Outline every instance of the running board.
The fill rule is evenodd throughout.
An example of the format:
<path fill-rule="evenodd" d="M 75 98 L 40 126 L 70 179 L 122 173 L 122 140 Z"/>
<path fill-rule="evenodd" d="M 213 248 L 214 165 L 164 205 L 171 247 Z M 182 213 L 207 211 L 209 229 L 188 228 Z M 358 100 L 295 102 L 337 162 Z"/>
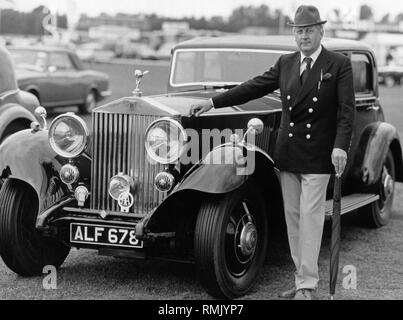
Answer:
<path fill-rule="evenodd" d="M 343 215 L 353 211 L 364 206 L 379 200 L 379 195 L 373 194 L 353 194 L 341 198 L 341 215 Z M 333 199 L 329 199 L 331 200 L 326 201 L 326 211 L 325 209 L 326 220 L 332 219 L 333 209 Z"/>

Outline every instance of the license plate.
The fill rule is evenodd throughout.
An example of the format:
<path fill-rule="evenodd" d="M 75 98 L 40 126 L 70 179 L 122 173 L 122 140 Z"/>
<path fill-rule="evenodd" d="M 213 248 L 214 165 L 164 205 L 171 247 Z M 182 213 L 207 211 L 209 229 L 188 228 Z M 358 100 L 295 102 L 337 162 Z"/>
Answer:
<path fill-rule="evenodd" d="M 88 224 L 72 223 L 70 226 L 70 242 L 74 243 L 87 244 L 118 247 L 135 248 L 143 248 L 143 242 L 138 240 L 135 235 L 135 229 L 133 228 L 109 226 Z"/>

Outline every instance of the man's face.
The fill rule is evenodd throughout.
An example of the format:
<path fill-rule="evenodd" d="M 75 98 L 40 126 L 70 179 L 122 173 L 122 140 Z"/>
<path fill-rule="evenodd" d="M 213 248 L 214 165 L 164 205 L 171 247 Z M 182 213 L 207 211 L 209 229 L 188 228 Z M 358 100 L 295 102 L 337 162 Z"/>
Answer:
<path fill-rule="evenodd" d="M 309 56 L 316 51 L 319 47 L 321 43 L 323 36 L 323 27 L 319 25 L 313 25 L 315 26 L 303 27 L 294 27 L 294 33 L 296 42 L 300 50 L 304 55 Z"/>

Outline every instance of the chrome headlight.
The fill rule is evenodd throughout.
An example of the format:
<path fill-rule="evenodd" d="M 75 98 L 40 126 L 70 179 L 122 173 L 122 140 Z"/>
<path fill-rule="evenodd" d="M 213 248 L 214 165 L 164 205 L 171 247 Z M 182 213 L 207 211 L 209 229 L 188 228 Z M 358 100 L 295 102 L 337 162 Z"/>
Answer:
<path fill-rule="evenodd" d="M 71 113 L 67 113 L 56 118 L 52 123 L 49 130 L 49 142 L 53 150 L 59 155 L 66 158 L 73 158 L 77 157 L 83 153 L 87 146 L 89 138 L 89 131 L 85 122 L 79 117 Z"/>
<path fill-rule="evenodd" d="M 170 118 L 162 118 L 152 123 L 148 128 L 146 132 L 146 137 L 145 146 L 148 154 L 152 160 L 162 164 L 170 164 L 176 162 L 182 155 L 185 150 L 188 137 L 184 129 L 180 123 Z"/>

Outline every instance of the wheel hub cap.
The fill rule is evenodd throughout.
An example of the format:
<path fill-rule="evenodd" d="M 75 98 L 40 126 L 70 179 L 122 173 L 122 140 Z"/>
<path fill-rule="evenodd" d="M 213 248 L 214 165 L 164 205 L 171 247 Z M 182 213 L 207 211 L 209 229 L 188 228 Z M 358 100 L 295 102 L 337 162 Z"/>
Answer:
<path fill-rule="evenodd" d="M 388 174 L 387 174 L 384 179 L 383 188 L 384 195 L 385 197 L 385 201 L 389 199 L 389 197 L 393 194 L 394 190 L 394 182 L 392 177 Z"/>
<path fill-rule="evenodd" d="M 255 250 L 257 242 L 257 230 L 254 224 L 250 222 L 243 227 L 241 234 L 240 240 L 240 244 L 239 246 L 243 254 L 247 256 L 251 255 Z"/>

